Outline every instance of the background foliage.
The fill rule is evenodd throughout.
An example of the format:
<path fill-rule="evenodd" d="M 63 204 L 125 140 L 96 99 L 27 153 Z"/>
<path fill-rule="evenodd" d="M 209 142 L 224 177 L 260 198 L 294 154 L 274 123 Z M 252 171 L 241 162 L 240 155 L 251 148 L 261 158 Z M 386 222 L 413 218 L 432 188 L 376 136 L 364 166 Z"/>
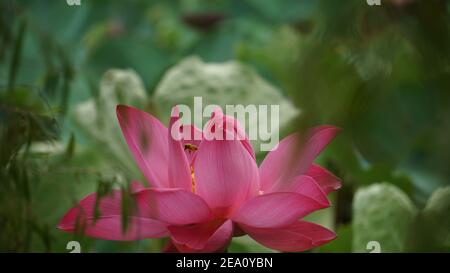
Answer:
<path fill-rule="evenodd" d="M 81 0 L 81 6 L 70 6 L 64 1 L 32 1 L 2 0 L 0 8 L 0 252 L 66 252 L 66 242 L 75 239 L 82 242 L 82 251 L 159 251 L 164 242 L 160 239 L 126 243 L 94 240 L 58 231 L 55 227 L 63 213 L 90 191 L 106 194 L 113 187 L 128 188 L 128 180 L 143 177 L 134 164 L 119 131 L 114 113 L 116 103 L 124 103 L 144 109 L 165 120 L 171 103 L 189 103 L 191 96 L 203 96 L 213 103 L 282 104 L 282 135 L 319 124 L 333 124 L 345 129 L 317 161 L 342 177 L 344 187 L 333 197 L 333 208 L 308 216 L 312 220 L 336 230 L 339 238 L 313 252 L 368 252 L 368 241 L 378 241 L 385 252 L 450 251 L 450 168 L 450 4 L 448 0 L 382 0 L 382 6 L 370 6 L 363 0 L 334 1 L 272 0 L 95 1 Z M 247 237 L 234 238 L 229 252 L 270 251 L 258 245 Z"/>

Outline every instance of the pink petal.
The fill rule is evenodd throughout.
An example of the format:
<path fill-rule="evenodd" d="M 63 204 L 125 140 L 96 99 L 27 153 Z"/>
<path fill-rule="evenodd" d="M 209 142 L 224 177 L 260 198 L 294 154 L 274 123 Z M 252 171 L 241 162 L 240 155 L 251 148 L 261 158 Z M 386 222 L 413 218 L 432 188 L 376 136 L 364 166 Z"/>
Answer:
<path fill-rule="evenodd" d="M 285 226 L 292 223 L 314 211 L 328 207 L 328 206 L 304 195 L 292 192 L 277 192 L 258 196 L 253 198 L 248 201 L 240 208 L 232 219 L 234 221 L 248 226 L 262 228 L 273 228 Z"/>
<path fill-rule="evenodd" d="M 168 144 L 169 148 L 169 163 L 168 168 L 169 172 L 168 176 L 169 180 L 169 188 L 181 188 L 190 191 L 192 187 L 192 180 L 190 166 L 189 162 L 184 151 L 184 147 L 182 145 L 180 127 L 175 128 L 175 124 L 179 123 L 181 125 L 180 121 L 179 112 L 178 108 L 174 107 L 170 121 L 169 128 Z"/>
<path fill-rule="evenodd" d="M 335 137 L 342 129 L 332 126 L 325 125 L 323 126 L 319 126 L 311 129 L 308 135 L 307 140 L 301 152 L 300 161 L 297 168 L 297 174 L 304 174 L 311 165 L 315 159 L 320 153 Z"/>
<path fill-rule="evenodd" d="M 238 120 L 233 117 L 229 116 L 223 114 L 221 108 L 217 108 L 212 114 L 210 119 L 205 127 L 204 134 L 205 139 L 212 140 L 216 136 L 220 136 L 222 140 L 240 140 L 244 147 L 249 153 L 252 157 L 252 158 L 256 160 L 255 154 L 250 142 L 246 134 L 245 129 L 240 124 Z"/>
<path fill-rule="evenodd" d="M 293 192 L 301 194 L 310 198 L 323 205 L 327 207 L 331 205 L 326 195 L 316 181 L 312 177 L 304 175 L 301 175 L 294 178 L 292 182 L 286 184 L 287 186 L 283 188 L 279 189 L 279 192 Z"/>
<path fill-rule="evenodd" d="M 129 148 L 142 172 L 150 184 L 156 187 L 161 187 L 165 188 L 169 187 L 168 170 L 169 163 L 168 140 L 168 130 L 161 122 L 151 115 L 145 112 L 132 107 L 122 105 L 118 105 L 116 110 L 118 119 L 124 136 Z"/>
<path fill-rule="evenodd" d="M 327 170 L 318 165 L 312 164 L 310 168 L 307 170 L 305 174 L 311 177 L 319 184 L 323 191 L 327 194 L 333 191 L 337 190 L 341 187 L 341 183 L 340 179 Z"/>
<path fill-rule="evenodd" d="M 216 215 L 226 216 L 241 205 L 250 196 L 255 195 L 258 188 L 258 169 L 255 161 L 243 146 L 239 140 L 204 140 L 200 146 L 194 166 L 195 178 L 195 187 L 196 193 L 202 197 L 209 205 Z"/>
<path fill-rule="evenodd" d="M 281 251 L 292 252 L 304 251 L 316 247 L 320 246 L 331 241 L 336 238 L 335 233 L 319 225 L 304 221 L 298 221 L 286 227 L 269 229 L 270 228 L 257 228 L 240 225 L 252 238 L 261 244 L 269 248 Z"/>
<path fill-rule="evenodd" d="M 269 191 L 278 180 L 284 175 L 286 176 L 291 175 L 291 169 L 294 169 L 293 164 L 296 149 L 297 151 L 299 144 L 299 139 L 298 134 L 291 134 L 280 141 L 276 148 L 268 153 L 261 164 L 259 169 L 260 177 L 261 190 L 265 192 Z"/>
<path fill-rule="evenodd" d="M 341 129 L 331 126 L 320 126 L 312 129 L 309 133 L 304 144 L 300 146 L 300 140 L 298 134 L 292 134 L 281 141 L 276 149 L 270 152 L 266 157 L 260 166 L 261 188 L 264 192 L 271 190 L 272 191 L 276 191 L 280 188 L 282 188 L 284 183 L 288 183 L 292 177 L 303 174 L 308 170 L 314 160 L 319 154 L 337 134 Z"/>
<path fill-rule="evenodd" d="M 137 211 L 133 211 L 128 219 L 128 228 L 123 231 L 122 224 L 123 220 L 121 202 L 122 192 L 116 189 L 112 194 L 99 199 L 97 214 L 95 213 L 97 194 L 93 193 L 84 198 L 77 206 L 70 209 L 63 217 L 58 226 L 58 228 L 68 232 L 82 231 L 85 235 L 99 239 L 112 240 L 136 240 L 146 238 L 155 238 L 167 236 L 167 231 L 166 224 L 159 221 L 142 216 L 139 212 L 139 203 Z"/>
<path fill-rule="evenodd" d="M 224 222 L 212 222 L 190 226 L 170 226 L 169 228 L 173 242 L 177 249 L 181 252 L 198 252 L 202 253 L 222 251 L 226 249 L 231 240 L 233 232 L 233 226 L 232 221 L 228 220 Z"/>
<path fill-rule="evenodd" d="M 212 215 L 209 207 L 201 197 L 189 191 L 181 189 L 147 189 L 136 193 L 136 198 L 141 205 L 142 215 L 174 225 L 184 225 L 204 222 L 210 220 Z"/>

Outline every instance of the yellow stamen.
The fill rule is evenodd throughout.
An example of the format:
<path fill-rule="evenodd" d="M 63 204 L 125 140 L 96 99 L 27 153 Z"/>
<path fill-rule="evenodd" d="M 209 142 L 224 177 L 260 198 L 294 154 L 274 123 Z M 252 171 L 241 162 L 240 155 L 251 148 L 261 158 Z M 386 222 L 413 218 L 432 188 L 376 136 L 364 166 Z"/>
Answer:
<path fill-rule="evenodd" d="M 194 169 L 192 165 L 191 167 L 191 186 L 192 192 L 196 193 L 195 192 L 195 178 Z"/>

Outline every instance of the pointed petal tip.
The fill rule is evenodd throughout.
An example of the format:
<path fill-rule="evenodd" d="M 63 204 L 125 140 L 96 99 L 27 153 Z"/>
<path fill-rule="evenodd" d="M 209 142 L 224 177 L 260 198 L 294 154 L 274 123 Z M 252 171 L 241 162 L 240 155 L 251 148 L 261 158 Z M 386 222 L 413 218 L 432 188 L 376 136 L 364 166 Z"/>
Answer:
<path fill-rule="evenodd" d="M 71 216 L 68 216 L 72 213 L 72 209 L 71 209 L 64 215 L 58 224 L 57 223 L 56 229 L 67 232 L 71 232 L 75 230 L 74 226 L 68 218 Z"/>
<path fill-rule="evenodd" d="M 324 209 L 332 207 L 331 201 L 327 198 L 326 197 L 326 201 L 320 202 L 318 203 L 323 207 L 320 209 Z"/>
<path fill-rule="evenodd" d="M 337 184 L 332 187 L 335 191 L 339 190 L 342 186 L 342 180 L 338 178 L 338 180 L 339 184 Z"/>
<path fill-rule="evenodd" d="M 74 229 L 74 218 L 75 220 L 77 216 L 78 206 L 77 208 L 76 206 L 71 208 L 67 211 L 65 213 L 60 219 L 56 227 L 57 229 L 65 231 L 69 231 Z"/>
<path fill-rule="evenodd" d="M 118 120 L 121 127 L 123 126 L 123 123 L 127 121 L 127 113 L 131 111 L 134 111 L 139 110 L 135 108 L 130 106 L 121 104 L 117 104 L 116 107 L 116 116 Z"/>
<path fill-rule="evenodd" d="M 327 197 L 326 200 L 322 201 L 315 200 L 317 203 L 318 204 L 317 209 L 318 210 L 326 209 L 332 207 L 332 205 L 329 199 Z"/>
<path fill-rule="evenodd" d="M 76 229 L 63 225 L 60 225 L 56 226 L 56 229 L 61 231 L 68 232 L 72 232 Z"/>
<path fill-rule="evenodd" d="M 318 247 L 330 242 L 336 239 L 337 238 L 337 234 L 336 233 L 332 231 L 327 229 L 329 231 L 329 235 L 326 237 L 319 240 L 314 240 L 313 239 L 312 244 L 314 247 Z"/>
<path fill-rule="evenodd" d="M 343 131 L 343 128 L 332 125 L 321 125 L 311 128 L 311 131 L 314 132 L 328 130 L 332 131 L 334 135 L 336 135 L 342 131 Z"/>
<path fill-rule="evenodd" d="M 134 108 L 126 105 L 121 104 L 117 104 L 116 107 L 116 113 L 117 115 L 121 114 L 125 111 L 129 109 L 130 109 Z"/>
<path fill-rule="evenodd" d="M 332 206 L 332 205 L 329 199 L 327 197 L 326 200 L 327 201 L 321 202 L 321 205 L 323 205 L 323 208 L 328 208 Z"/>
<path fill-rule="evenodd" d="M 116 107 L 116 114 L 117 116 L 121 115 L 126 115 L 128 111 L 141 112 L 145 112 L 143 113 L 149 114 L 145 111 L 132 106 L 123 104 L 117 104 Z"/>
<path fill-rule="evenodd" d="M 335 136 L 339 134 L 343 131 L 344 131 L 344 129 L 340 127 L 329 125 L 329 129 L 334 130 L 334 132 Z"/>

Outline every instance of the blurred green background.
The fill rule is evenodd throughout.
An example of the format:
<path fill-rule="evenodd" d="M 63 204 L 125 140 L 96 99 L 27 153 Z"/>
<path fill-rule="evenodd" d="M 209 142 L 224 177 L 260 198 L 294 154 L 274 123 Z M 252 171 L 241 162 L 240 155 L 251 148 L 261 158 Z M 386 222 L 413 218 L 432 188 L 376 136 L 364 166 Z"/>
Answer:
<path fill-rule="evenodd" d="M 131 158 L 117 125 L 114 106 L 118 103 L 128 104 L 151 112 L 166 122 L 170 107 L 174 103 L 192 103 L 192 96 L 203 96 L 204 103 L 233 104 L 281 104 L 282 137 L 291 132 L 322 124 L 332 124 L 345 129 L 317 160 L 343 179 L 343 187 L 332 196 L 333 207 L 310 215 L 309 219 L 333 229 L 339 234 L 336 240 L 311 252 L 371 252 L 370 240 L 380 242 L 381 252 L 449 252 L 450 246 L 450 0 L 381 0 L 381 6 L 370 6 L 363 0 L 336 1 L 332 0 L 251 0 L 107 1 L 81 0 L 81 6 L 69 6 L 66 1 L 25 1 L 1 0 L 0 5 L 0 252 L 68 252 L 65 245 L 72 240 L 80 240 L 83 252 L 159 252 L 165 240 L 147 240 L 126 243 L 96 240 L 58 231 L 56 225 L 63 214 L 86 194 L 95 191 L 105 193 L 116 187 L 127 188 L 129 180 L 143 177 Z M 234 238 L 228 252 L 266 252 L 271 250 L 259 246 L 248 237 Z M 260 162 L 265 153 L 257 153 Z"/>

